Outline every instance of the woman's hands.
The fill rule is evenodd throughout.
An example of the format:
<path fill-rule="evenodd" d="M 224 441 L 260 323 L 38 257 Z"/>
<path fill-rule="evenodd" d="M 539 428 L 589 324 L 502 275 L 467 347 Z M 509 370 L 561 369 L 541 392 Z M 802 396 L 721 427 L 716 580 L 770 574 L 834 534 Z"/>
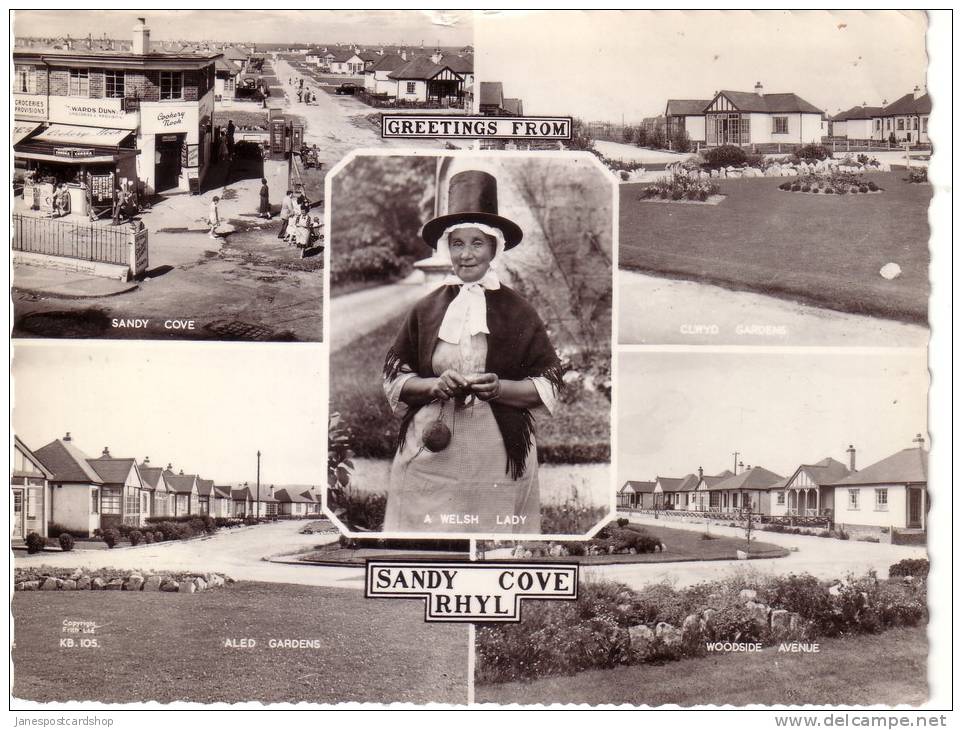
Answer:
<path fill-rule="evenodd" d="M 435 381 L 430 389 L 430 393 L 433 398 L 445 401 L 451 398 L 465 395 L 470 391 L 469 381 L 460 373 L 452 369 L 447 369 Z"/>
<path fill-rule="evenodd" d="M 502 387 L 502 382 L 496 374 L 492 373 L 485 373 L 468 377 L 467 380 L 471 390 L 480 400 L 487 401 L 496 399 L 500 396 Z"/>
<path fill-rule="evenodd" d="M 541 399 L 531 379 L 516 381 L 502 379 L 494 373 L 484 373 L 476 375 L 466 376 L 450 368 L 436 378 L 412 377 L 405 382 L 400 395 L 400 400 L 410 406 L 419 406 L 438 400 L 443 402 L 453 398 L 475 395 L 482 401 L 496 401 L 504 405 L 520 408 L 532 408 L 541 404 Z"/>

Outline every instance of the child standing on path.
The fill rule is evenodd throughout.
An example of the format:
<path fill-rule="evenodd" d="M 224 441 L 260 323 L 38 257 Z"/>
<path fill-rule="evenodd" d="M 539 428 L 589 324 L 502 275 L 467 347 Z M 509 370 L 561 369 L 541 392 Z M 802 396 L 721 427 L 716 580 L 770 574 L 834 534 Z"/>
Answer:
<path fill-rule="evenodd" d="M 210 205 L 209 212 L 208 222 L 210 226 L 209 237 L 213 239 L 217 239 L 216 230 L 220 222 L 218 206 L 220 198 L 218 196 L 214 196 Z"/>

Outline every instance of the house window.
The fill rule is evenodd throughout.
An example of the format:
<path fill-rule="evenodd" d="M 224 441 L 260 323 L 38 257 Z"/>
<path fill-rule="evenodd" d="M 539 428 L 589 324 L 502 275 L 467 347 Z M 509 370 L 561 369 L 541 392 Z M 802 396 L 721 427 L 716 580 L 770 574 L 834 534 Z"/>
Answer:
<path fill-rule="evenodd" d="M 96 487 L 91 490 L 91 514 L 99 514 L 100 509 L 99 500 L 99 491 Z"/>
<path fill-rule="evenodd" d="M 127 489 L 125 493 L 125 512 L 128 514 L 135 514 L 139 513 L 139 508 L 140 500 L 137 491 L 132 489 Z"/>
<path fill-rule="evenodd" d="M 781 491 L 776 494 L 776 504 L 779 506 L 785 506 L 785 492 Z"/>
<path fill-rule="evenodd" d="M 928 117 L 924 117 L 923 119 L 922 117 L 922 132 L 927 133 Z"/>
<path fill-rule="evenodd" d="M 19 93 L 35 93 L 35 76 L 32 72 L 32 67 L 21 65 L 15 66 L 14 85 L 14 92 Z"/>
<path fill-rule="evenodd" d="M 916 117 L 912 119 L 912 129 L 914 130 L 918 130 L 919 126 L 919 122 L 918 117 Z"/>
<path fill-rule="evenodd" d="M 209 498 L 201 498 L 199 501 L 199 510 L 201 514 L 209 514 Z"/>
<path fill-rule="evenodd" d="M 181 99 L 183 96 L 183 73 L 176 71 L 160 71 L 160 100 L 168 100 Z"/>
<path fill-rule="evenodd" d="M 147 514 L 149 510 L 148 507 L 148 495 L 145 491 L 141 495 L 141 513 Z"/>
<path fill-rule="evenodd" d="M 180 495 L 180 494 L 176 496 L 176 514 L 179 516 L 188 513 L 188 495 Z"/>
<path fill-rule="evenodd" d="M 125 98 L 125 71 L 111 71 L 109 70 L 104 72 L 104 83 L 105 97 L 110 98 Z"/>
<path fill-rule="evenodd" d="M 68 96 L 74 96 L 89 97 L 89 77 L 87 69 L 82 69 L 70 68 L 69 75 Z"/>
<path fill-rule="evenodd" d="M 415 92 L 415 82 L 406 82 L 406 93 L 409 94 L 414 94 Z"/>
<path fill-rule="evenodd" d="M 848 510 L 859 510 L 859 489 L 848 489 Z"/>
<path fill-rule="evenodd" d="M 888 492 L 887 488 L 875 489 L 875 511 L 888 511 Z"/>
<path fill-rule="evenodd" d="M 897 118 L 897 130 L 902 131 L 904 131 L 905 127 L 905 121 L 903 118 L 899 118 L 898 120 Z"/>
<path fill-rule="evenodd" d="M 878 119 L 874 120 L 874 127 L 876 131 L 881 131 L 882 125 L 882 121 L 881 119 Z"/>
<path fill-rule="evenodd" d="M 788 134 L 788 117 L 778 116 L 773 118 L 773 134 Z"/>
<path fill-rule="evenodd" d="M 27 513 L 27 519 L 35 519 L 37 510 L 37 489 L 26 489 Z"/>
<path fill-rule="evenodd" d="M 117 488 L 104 488 L 102 496 L 102 513 L 106 515 L 117 515 L 121 514 L 121 489 Z"/>
<path fill-rule="evenodd" d="M 886 130 L 888 131 L 892 129 L 891 123 L 892 119 L 888 118 L 884 121 L 886 121 Z"/>

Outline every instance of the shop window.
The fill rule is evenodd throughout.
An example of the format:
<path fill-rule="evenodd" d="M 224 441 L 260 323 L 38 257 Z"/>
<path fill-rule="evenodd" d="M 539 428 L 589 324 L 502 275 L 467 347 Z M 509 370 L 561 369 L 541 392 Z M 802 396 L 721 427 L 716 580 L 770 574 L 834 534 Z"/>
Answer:
<path fill-rule="evenodd" d="M 409 94 L 414 94 L 415 92 L 415 82 L 406 82 L 406 93 Z"/>
<path fill-rule="evenodd" d="M 89 97 L 89 74 L 87 69 L 70 68 L 69 75 L 68 95 L 72 96 Z"/>
<path fill-rule="evenodd" d="M 15 93 L 35 93 L 35 75 L 31 66 L 15 65 L 14 85 L 13 89 Z"/>
<path fill-rule="evenodd" d="M 848 489 L 848 509 L 853 510 L 859 510 L 859 489 Z"/>
<path fill-rule="evenodd" d="M 778 116 L 773 118 L 773 134 L 788 134 L 788 117 Z"/>
<path fill-rule="evenodd" d="M 166 100 L 183 99 L 183 73 L 178 71 L 160 71 L 160 100 Z"/>
<path fill-rule="evenodd" d="M 100 510 L 99 497 L 99 489 L 93 488 L 91 491 L 91 514 L 99 514 Z"/>
<path fill-rule="evenodd" d="M 888 492 L 887 488 L 879 488 L 875 490 L 875 511 L 888 511 Z"/>
<path fill-rule="evenodd" d="M 125 84 L 125 71 L 104 71 L 105 97 L 110 98 L 124 98 L 126 93 Z"/>
<path fill-rule="evenodd" d="M 121 514 L 121 489 L 117 488 L 104 488 L 101 503 L 102 513 L 106 515 L 117 515 Z"/>

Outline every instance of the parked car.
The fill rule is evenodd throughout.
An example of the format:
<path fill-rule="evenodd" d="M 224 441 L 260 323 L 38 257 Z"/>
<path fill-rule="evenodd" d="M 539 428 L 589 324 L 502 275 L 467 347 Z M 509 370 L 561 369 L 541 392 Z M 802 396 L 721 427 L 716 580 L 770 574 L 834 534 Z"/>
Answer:
<path fill-rule="evenodd" d="M 356 84 L 350 82 L 346 82 L 341 84 L 336 88 L 335 93 L 337 95 L 347 94 L 348 95 L 354 95 L 357 90 Z"/>

